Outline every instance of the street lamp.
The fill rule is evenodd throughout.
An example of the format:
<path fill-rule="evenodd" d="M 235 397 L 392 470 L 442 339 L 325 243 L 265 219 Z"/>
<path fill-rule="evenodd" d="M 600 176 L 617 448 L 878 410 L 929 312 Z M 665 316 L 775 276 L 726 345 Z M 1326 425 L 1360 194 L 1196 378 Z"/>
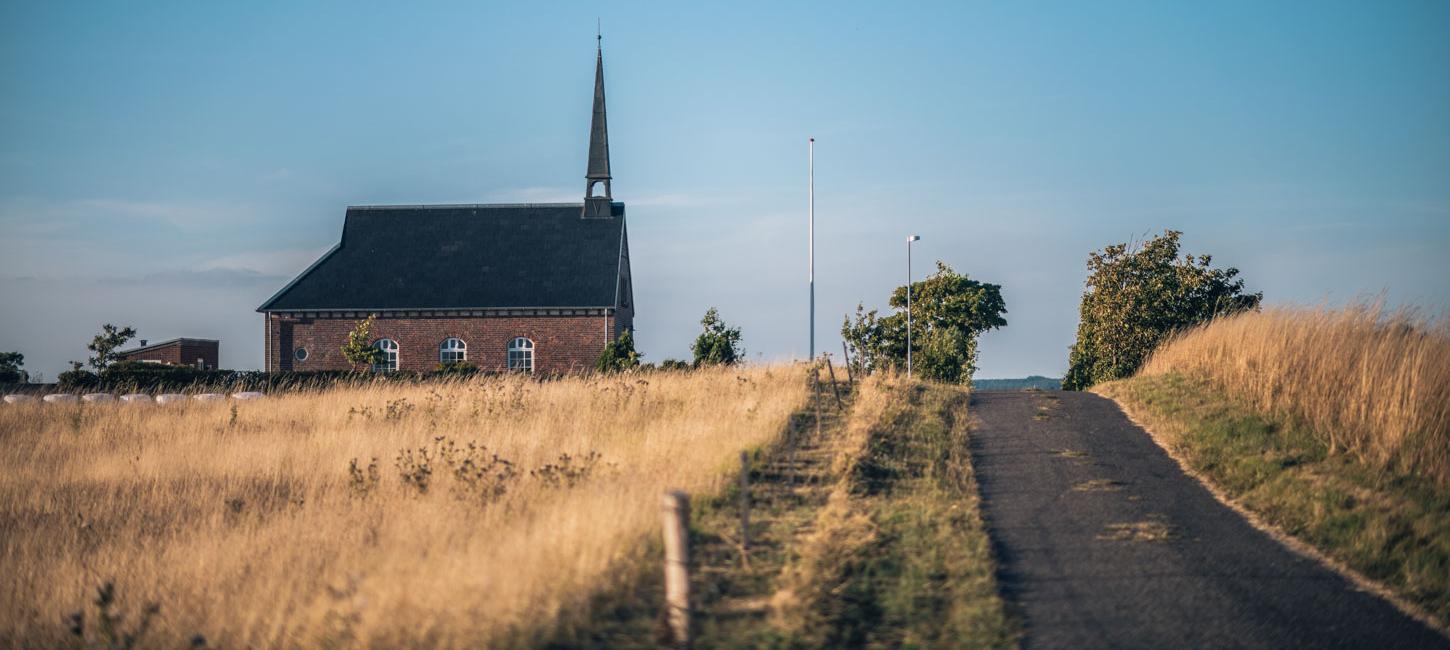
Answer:
<path fill-rule="evenodd" d="M 808 141 L 808 258 L 809 312 L 809 352 L 811 360 L 815 358 L 814 335 L 815 303 L 814 280 L 814 168 L 813 157 L 814 137 L 810 137 Z"/>
<path fill-rule="evenodd" d="M 912 268 L 911 261 L 911 243 L 921 239 L 918 235 L 912 234 L 907 237 L 908 269 L 907 298 L 907 315 L 908 319 L 907 330 L 907 363 L 908 377 L 912 377 L 912 351 L 911 336 L 912 324 L 911 301 Z"/>

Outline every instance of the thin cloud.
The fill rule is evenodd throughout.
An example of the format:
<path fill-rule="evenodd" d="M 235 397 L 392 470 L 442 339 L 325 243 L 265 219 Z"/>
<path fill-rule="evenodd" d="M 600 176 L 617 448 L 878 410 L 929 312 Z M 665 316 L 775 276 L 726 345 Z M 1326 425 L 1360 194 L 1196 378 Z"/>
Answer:
<path fill-rule="evenodd" d="M 161 226 L 187 231 L 203 229 L 217 224 L 259 220 L 265 212 L 256 206 L 244 203 L 212 201 L 174 200 L 139 200 L 124 198 L 88 198 L 56 201 L 27 198 L 0 199 L 0 222 L 10 228 L 12 235 L 71 239 L 110 238 L 119 230 L 155 233 L 145 229 Z"/>
<path fill-rule="evenodd" d="M 201 266 L 202 270 L 226 270 L 249 271 L 263 275 L 280 276 L 290 276 L 299 273 L 323 255 L 330 247 L 268 251 L 250 251 L 218 257 L 204 262 Z"/>

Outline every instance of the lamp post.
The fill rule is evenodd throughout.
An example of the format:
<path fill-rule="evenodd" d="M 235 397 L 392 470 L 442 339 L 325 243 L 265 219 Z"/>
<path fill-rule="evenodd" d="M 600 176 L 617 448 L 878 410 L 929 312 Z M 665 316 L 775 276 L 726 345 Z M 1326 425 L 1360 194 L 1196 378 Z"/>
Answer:
<path fill-rule="evenodd" d="M 815 315 L 814 266 L 814 173 L 813 155 L 814 138 L 810 137 L 808 143 L 808 257 L 809 315 L 809 350 L 810 358 L 814 360 L 814 319 Z"/>
<path fill-rule="evenodd" d="M 913 234 L 908 236 L 907 240 L 908 266 L 907 301 L 907 315 L 908 319 L 907 330 L 907 363 L 908 377 L 912 377 L 912 350 L 911 337 L 912 323 L 911 300 L 912 269 L 911 260 L 911 243 L 921 239 L 918 235 Z"/>

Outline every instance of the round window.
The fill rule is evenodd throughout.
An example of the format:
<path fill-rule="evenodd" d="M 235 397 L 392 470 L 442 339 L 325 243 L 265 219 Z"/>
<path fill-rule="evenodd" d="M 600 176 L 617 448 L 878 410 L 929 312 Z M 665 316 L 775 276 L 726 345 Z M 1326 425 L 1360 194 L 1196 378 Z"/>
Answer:
<path fill-rule="evenodd" d="M 297 361 L 304 361 L 308 358 L 308 353 L 305 348 L 299 347 L 294 352 L 294 356 Z"/>

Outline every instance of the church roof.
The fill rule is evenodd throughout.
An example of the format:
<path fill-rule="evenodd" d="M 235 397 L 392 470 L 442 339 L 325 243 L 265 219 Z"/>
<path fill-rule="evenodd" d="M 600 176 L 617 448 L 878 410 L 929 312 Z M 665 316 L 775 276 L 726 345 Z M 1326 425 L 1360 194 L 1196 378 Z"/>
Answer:
<path fill-rule="evenodd" d="M 616 306 L 625 243 L 624 204 L 612 203 L 612 218 L 580 218 L 582 203 L 544 204 L 392 206 L 349 206 L 340 243 L 265 303 L 257 311 L 448 309 L 532 308 L 587 308 Z"/>

